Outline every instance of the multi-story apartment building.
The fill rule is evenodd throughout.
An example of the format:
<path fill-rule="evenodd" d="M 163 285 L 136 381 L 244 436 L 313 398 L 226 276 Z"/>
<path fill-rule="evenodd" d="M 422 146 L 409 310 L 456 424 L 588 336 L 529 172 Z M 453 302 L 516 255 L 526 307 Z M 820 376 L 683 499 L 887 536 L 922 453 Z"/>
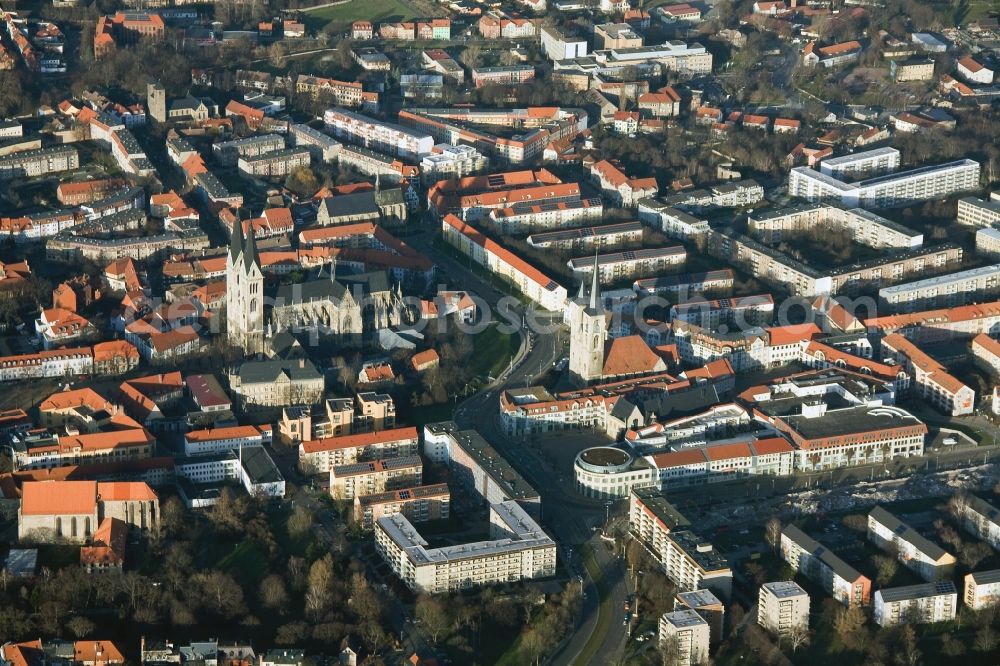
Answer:
<path fill-rule="evenodd" d="M 184 434 L 184 451 L 187 456 L 222 453 L 245 446 L 262 445 L 272 442 L 272 427 L 268 424 L 260 426 L 250 425 L 215 428 L 191 431 Z"/>
<path fill-rule="evenodd" d="M 304 148 L 288 148 L 252 157 L 244 156 L 238 159 L 238 168 L 241 174 L 246 176 L 267 177 L 281 177 L 286 176 L 296 169 L 310 166 L 311 152 Z"/>
<path fill-rule="evenodd" d="M 338 500 L 352 500 L 359 496 L 385 492 L 389 490 L 401 489 L 421 485 L 423 471 L 422 462 L 418 454 L 400 457 L 363 462 L 348 463 L 332 466 L 329 473 L 331 497 Z"/>
<path fill-rule="evenodd" d="M 663 614 L 660 618 L 658 626 L 658 639 L 661 644 L 671 640 L 675 645 L 669 650 L 674 657 L 672 663 L 678 666 L 692 666 L 706 663 L 709 657 L 710 637 L 710 628 L 708 623 L 703 617 L 693 610 L 679 610 Z"/>
<path fill-rule="evenodd" d="M 311 361 L 304 359 L 294 360 L 253 360 L 245 362 L 229 375 L 229 384 L 232 391 L 245 406 L 253 405 L 277 407 L 305 404 L 310 405 L 320 402 L 325 386 L 324 377 Z"/>
<path fill-rule="evenodd" d="M 980 163 L 967 159 L 945 163 L 925 166 L 851 182 L 805 167 L 794 167 L 789 174 L 788 190 L 790 195 L 812 201 L 838 201 L 849 207 L 876 208 L 903 206 L 930 200 L 941 199 L 956 193 L 979 189 Z"/>
<path fill-rule="evenodd" d="M 882 549 L 896 553 L 898 560 L 926 581 L 931 582 L 950 577 L 954 570 L 956 561 L 955 557 L 925 537 L 885 509 L 877 506 L 868 513 L 868 539 Z"/>
<path fill-rule="evenodd" d="M 688 299 L 671 307 L 670 319 L 687 322 L 706 328 L 716 328 L 721 324 L 740 327 L 755 326 L 767 326 L 771 323 L 774 313 L 774 298 L 769 294 L 758 294 L 734 298 L 716 299 L 710 300 L 703 298 Z"/>
<path fill-rule="evenodd" d="M 722 642 L 725 622 L 725 605 L 712 592 L 706 589 L 692 591 L 676 593 L 674 601 L 674 610 L 692 610 L 696 612 L 709 624 L 710 632 L 710 643 Z"/>
<path fill-rule="evenodd" d="M 375 523 L 375 548 L 398 577 L 413 591 L 431 594 L 455 591 L 486 585 L 544 578 L 555 575 L 557 545 L 516 501 L 507 501 L 490 504 L 490 540 L 431 549 L 403 513 L 380 517 Z"/>
<path fill-rule="evenodd" d="M 566 288 L 560 285 L 540 271 L 487 237 L 452 214 L 447 214 L 442 221 L 442 228 L 444 240 L 490 272 L 507 280 L 528 298 L 547 310 L 555 312 L 562 310 L 567 298 Z"/>
<path fill-rule="evenodd" d="M 598 226 L 538 233 L 530 235 L 526 240 L 531 247 L 581 251 L 594 248 L 619 247 L 626 245 L 639 245 L 643 237 L 643 225 L 637 221 L 633 222 L 614 223 Z"/>
<path fill-rule="evenodd" d="M 0 357 L 0 381 L 14 381 L 35 378 L 67 378 L 74 375 L 101 374 L 122 374 L 138 366 L 140 356 L 135 347 L 126 341 L 114 341 L 97 344 L 93 346 L 37 352 L 28 354 Z"/>
<path fill-rule="evenodd" d="M 667 235 L 673 238 L 685 239 L 702 235 L 708 232 L 710 228 L 707 221 L 672 206 L 656 198 L 649 197 L 640 199 L 637 203 L 639 220 L 647 225 L 660 230 Z"/>
<path fill-rule="evenodd" d="M 732 586 L 732 572 L 726 559 L 708 543 L 697 537 L 687 529 L 691 524 L 653 488 L 633 488 L 629 501 L 629 530 L 631 535 L 642 543 L 657 559 L 663 568 L 666 575 L 681 592 L 708 589 L 726 601 L 730 598 Z"/>
<path fill-rule="evenodd" d="M 551 60 L 556 61 L 587 56 L 588 50 L 587 40 L 579 36 L 567 34 L 555 26 L 541 28 L 540 33 L 541 46 L 543 54 Z"/>
<path fill-rule="evenodd" d="M 296 78 L 295 85 L 296 92 L 310 94 L 317 99 L 328 99 L 330 103 L 340 107 L 351 108 L 378 106 L 379 96 L 377 92 L 364 92 L 362 82 L 347 82 L 329 78 L 301 74 Z"/>
<path fill-rule="evenodd" d="M 807 535 L 794 525 L 788 525 L 782 531 L 780 546 L 781 556 L 795 571 L 800 572 L 820 586 L 838 601 L 848 607 L 857 607 L 867 605 L 871 600 L 871 581 L 847 564 L 831 551 Z"/>
<path fill-rule="evenodd" d="M 986 571 L 971 572 L 964 577 L 964 602 L 971 610 L 978 611 L 995 606 L 1000 603 L 1000 570 L 995 569 Z"/>
<path fill-rule="evenodd" d="M 890 75 L 896 83 L 911 81 L 927 81 L 933 79 L 934 75 L 935 61 L 929 58 L 921 58 L 898 59 L 894 59 L 890 61 Z"/>
<path fill-rule="evenodd" d="M 331 162 L 336 159 L 341 149 L 341 144 L 328 135 L 305 124 L 292 124 L 289 128 L 289 139 L 292 146 L 309 150 L 313 160 L 317 162 Z"/>
<path fill-rule="evenodd" d="M 421 176 L 419 167 L 406 164 L 397 158 L 359 146 L 346 145 L 341 147 L 339 152 L 338 163 L 350 167 L 367 176 L 377 176 L 382 184 L 397 185 L 404 180 L 414 182 Z"/>
<path fill-rule="evenodd" d="M 487 86 L 516 86 L 531 80 L 535 78 L 535 69 L 534 65 L 516 65 L 492 67 L 477 67 L 472 69 L 472 78 L 475 88 L 481 88 Z"/>
<path fill-rule="evenodd" d="M 974 410 L 975 391 L 948 372 L 945 366 L 927 354 L 915 344 L 899 334 L 893 333 L 881 339 L 882 360 L 891 359 L 913 376 L 913 383 L 922 398 L 940 410 L 953 416 L 968 414 Z"/>
<path fill-rule="evenodd" d="M 489 159 L 473 146 L 463 145 L 438 144 L 433 147 L 433 152 L 422 159 L 419 165 L 423 183 L 429 185 L 440 180 L 451 178 L 459 179 L 486 171 L 489 166 Z"/>
<path fill-rule="evenodd" d="M 299 466 L 306 473 L 310 474 L 327 472 L 335 466 L 373 460 L 413 456 L 418 453 L 418 434 L 416 428 L 410 427 L 401 428 L 335 436 L 305 441 L 299 445 Z"/>
<path fill-rule="evenodd" d="M 984 333 L 976 336 L 973 340 L 970 346 L 973 361 L 988 372 L 994 375 L 1000 374 L 1000 343 L 994 338 Z"/>
<path fill-rule="evenodd" d="M 678 295 L 682 298 L 690 298 L 695 295 L 702 295 L 706 293 L 718 292 L 722 293 L 733 288 L 735 275 L 731 269 L 722 269 L 699 273 L 684 274 L 636 280 L 632 289 L 641 295 L 668 294 Z"/>
<path fill-rule="evenodd" d="M 969 196 L 959 199 L 957 203 L 957 221 L 962 224 L 980 227 L 990 227 L 1000 223 L 1000 200 L 994 199 L 984 200 Z"/>
<path fill-rule="evenodd" d="M 471 430 L 459 430 L 456 424 L 450 421 L 425 425 L 423 433 L 423 453 L 433 462 L 447 464 L 459 482 L 469 491 L 481 497 L 484 502 L 493 505 L 511 500 L 517 501 L 531 513 L 536 515 L 540 513 L 540 495 L 478 432 Z"/>
<path fill-rule="evenodd" d="M 992 259 L 1000 258 L 1000 230 L 992 227 L 984 227 L 976 230 L 975 239 L 975 247 L 976 253 Z"/>
<path fill-rule="evenodd" d="M 383 152 L 401 158 L 420 158 L 433 152 L 434 138 L 428 134 L 395 124 L 382 121 L 340 108 L 327 109 L 324 115 L 324 124 L 338 138 L 379 152 Z"/>
<path fill-rule="evenodd" d="M 994 335 L 1000 332 L 1000 302 L 994 302 L 906 314 L 867 318 L 864 322 L 868 334 L 874 342 L 892 333 L 898 333 L 918 345 L 923 345 L 957 339 L 970 338 L 982 333 Z"/>
<path fill-rule="evenodd" d="M 748 216 L 748 228 L 753 236 L 769 243 L 777 243 L 790 233 L 807 231 L 819 227 L 826 226 L 850 231 L 856 243 L 877 249 L 914 249 L 923 246 L 923 234 L 910 229 L 864 209 L 848 209 L 835 205 L 818 203 L 793 205 L 785 208 L 757 211 Z"/>
<path fill-rule="evenodd" d="M 212 146 L 214 158 L 221 166 L 236 166 L 241 157 L 254 157 L 285 149 L 285 138 L 276 134 L 266 134 L 217 143 Z"/>
<path fill-rule="evenodd" d="M 603 205 L 600 197 L 582 198 L 575 192 L 565 197 L 551 197 L 549 202 L 522 202 L 509 206 L 490 210 L 488 218 L 491 225 L 504 234 L 516 234 L 537 229 L 563 228 L 600 220 L 603 216 Z M 560 188 L 569 191 L 575 188 L 575 184 L 569 184 Z"/>
<path fill-rule="evenodd" d="M 75 169 L 79 168 L 79 154 L 75 147 L 69 146 L 55 146 L 53 147 L 22 151 L 0 157 L 0 180 L 8 180 L 16 178 L 33 177 Z"/>
<path fill-rule="evenodd" d="M 873 620 L 880 626 L 887 627 L 905 624 L 921 624 L 950 621 L 955 619 L 957 610 L 957 589 L 951 580 L 900 587 L 882 588 L 874 594 Z"/>
<path fill-rule="evenodd" d="M 896 171 L 900 167 L 901 159 L 899 150 L 891 147 L 883 147 L 836 157 L 824 159 L 820 165 L 820 172 L 826 175 L 842 179 L 855 179 L 867 176 L 874 176 Z"/>
<path fill-rule="evenodd" d="M 687 259 L 685 247 L 679 245 L 659 248 L 648 248 L 601 254 L 596 257 L 600 284 L 605 285 L 668 271 L 677 266 L 684 264 Z M 595 257 L 579 257 L 568 260 L 567 265 L 575 276 L 582 280 L 587 281 L 594 270 Z"/>
<path fill-rule="evenodd" d="M 971 269 L 891 286 L 879 290 L 879 301 L 892 311 L 905 312 L 933 308 L 952 307 L 982 300 L 1000 295 L 1000 264 L 992 264 Z"/>
<path fill-rule="evenodd" d="M 995 549 L 1000 548 L 1000 511 L 990 503 L 974 495 L 963 495 L 955 505 L 956 516 L 961 522 L 964 529 L 985 542 Z"/>
<path fill-rule="evenodd" d="M 568 69 L 580 70 L 594 76 L 601 75 L 622 76 L 624 68 L 634 68 L 641 75 L 653 75 L 671 71 L 687 75 L 709 74 L 712 70 L 713 56 L 704 46 L 696 42 L 689 44 L 673 39 L 662 44 L 627 48 L 618 48 L 597 50 L 590 56 L 570 56 L 563 60 L 555 60 L 553 69 L 557 72 Z"/>
<path fill-rule="evenodd" d="M 680 115 L 681 103 L 681 95 L 671 86 L 667 86 L 657 91 L 643 93 L 638 96 L 638 107 L 641 113 L 657 118 L 674 117 Z"/>
<path fill-rule="evenodd" d="M 697 485 L 731 480 L 742 476 L 759 475 L 787 475 L 793 472 L 796 455 L 794 447 L 782 437 L 773 437 L 732 443 L 722 443 L 685 447 L 677 450 L 649 455 L 646 459 L 655 470 L 657 485 L 666 490 L 686 485 Z"/>
<path fill-rule="evenodd" d="M 810 598 L 804 589 L 792 580 L 764 583 L 759 589 L 757 612 L 757 624 L 778 637 L 797 631 L 807 630 L 809 625 Z"/>
<path fill-rule="evenodd" d="M 423 486 L 417 486 L 355 497 L 354 501 L 353 516 L 355 523 L 366 529 L 372 529 L 376 521 L 385 516 L 401 514 L 414 523 L 445 519 L 450 516 L 450 494 L 447 484 L 441 483 Z"/>

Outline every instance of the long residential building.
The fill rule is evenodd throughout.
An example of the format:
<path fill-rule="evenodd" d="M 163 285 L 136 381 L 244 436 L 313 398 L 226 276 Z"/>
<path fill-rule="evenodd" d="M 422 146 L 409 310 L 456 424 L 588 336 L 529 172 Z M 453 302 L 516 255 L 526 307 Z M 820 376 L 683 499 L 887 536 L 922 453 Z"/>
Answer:
<path fill-rule="evenodd" d="M 33 150 L 21 151 L 0 157 L 0 180 L 8 180 L 16 178 L 35 177 L 79 168 L 79 154 L 74 146 L 56 146 Z"/>
<path fill-rule="evenodd" d="M 192 456 L 222 453 L 247 446 L 258 446 L 271 443 L 272 439 L 272 429 L 270 425 L 256 426 L 252 425 L 213 428 L 188 432 L 184 436 L 184 447 L 185 455 Z"/>
<path fill-rule="evenodd" d="M 391 490 L 421 485 L 423 470 L 422 462 L 418 454 L 364 462 L 358 462 L 332 466 L 329 473 L 331 497 L 338 500 L 352 500 L 359 496 L 381 493 Z"/>
<path fill-rule="evenodd" d="M 782 530 L 780 544 L 781 557 L 796 571 L 801 573 L 820 586 L 836 600 L 848 607 L 858 607 L 868 605 L 871 600 L 871 580 L 861 574 L 824 546 L 807 535 L 794 525 L 789 525 Z"/>
<path fill-rule="evenodd" d="M 904 171 L 886 174 L 853 182 L 849 182 L 807 167 L 795 167 L 790 171 L 788 189 L 790 195 L 812 201 L 837 201 L 849 207 L 876 208 L 895 207 L 944 198 L 955 193 L 979 190 L 980 164 L 972 160 L 963 159 L 946 163 L 924 166 Z"/>
<path fill-rule="evenodd" d="M 748 216 L 748 228 L 754 236 L 768 243 L 778 243 L 790 232 L 802 232 L 812 229 L 830 227 L 850 231 L 856 243 L 877 249 L 912 249 L 921 247 L 923 243 L 923 234 L 861 208 L 849 209 L 833 204 L 816 203 L 794 205 L 789 207 L 755 212 Z"/>
<path fill-rule="evenodd" d="M 377 92 L 364 92 L 362 82 L 347 82 L 329 78 L 318 77 L 312 75 L 300 74 L 295 81 L 295 88 L 297 93 L 307 93 L 318 99 L 327 99 L 336 106 L 348 108 L 370 107 L 378 107 L 379 96 Z"/>
<path fill-rule="evenodd" d="M 1000 548 L 1000 511 L 992 504 L 974 495 L 963 495 L 956 504 L 956 517 L 961 523 L 963 528 L 995 549 Z"/>
<path fill-rule="evenodd" d="M 634 488 L 629 498 L 629 533 L 651 553 L 663 567 L 665 573 L 675 584 L 680 592 L 704 589 L 710 590 L 725 600 L 729 600 L 732 589 L 732 572 L 726 559 L 709 544 L 702 542 L 689 531 L 690 522 L 671 504 L 664 499 L 658 490 L 651 488 Z"/>
<path fill-rule="evenodd" d="M 375 548 L 397 576 L 414 592 L 432 594 L 456 591 L 493 584 L 506 583 L 551 577 L 556 573 L 557 545 L 515 500 L 490 504 L 490 540 L 432 548 L 402 513 L 380 517 L 375 523 Z"/>
<path fill-rule="evenodd" d="M 327 109 L 324 115 L 324 122 L 327 128 L 339 139 L 374 150 L 402 158 L 421 158 L 432 153 L 435 140 L 430 134 L 349 111 L 342 108 Z"/>
<path fill-rule="evenodd" d="M 687 259 L 687 252 L 683 246 L 678 245 L 659 248 L 648 248 L 601 254 L 596 259 L 599 281 L 603 286 L 628 279 L 653 275 L 667 271 L 685 263 Z M 594 270 L 595 257 L 580 257 L 570 259 L 567 264 L 573 274 L 587 281 Z"/>
<path fill-rule="evenodd" d="M 957 203 L 957 221 L 962 224 L 980 227 L 990 227 L 1000 223 L 1000 200 L 994 199 L 984 200 L 969 196 L 959 199 Z"/>
<path fill-rule="evenodd" d="M 876 624 L 883 627 L 910 624 L 920 624 L 951 621 L 955 619 L 958 605 L 957 589 L 951 580 L 900 587 L 882 588 L 874 594 L 873 617 Z"/>
<path fill-rule="evenodd" d="M 1000 264 L 992 264 L 963 271 L 922 279 L 912 282 L 890 286 L 879 290 L 879 299 L 882 304 L 897 312 L 912 312 L 919 309 L 930 309 L 942 307 L 953 307 L 1000 296 Z"/>
<path fill-rule="evenodd" d="M 138 366 L 140 356 L 138 350 L 130 343 L 123 341 L 97 343 L 93 346 L 40 351 L 33 353 L 0 357 L 0 381 L 16 381 L 38 378 L 67 378 L 94 373 L 99 374 L 122 374 Z"/>
<path fill-rule="evenodd" d="M 335 466 L 365 461 L 416 455 L 419 447 L 418 433 L 415 427 L 404 427 L 372 432 L 362 432 L 305 441 L 299 445 L 299 466 L 306 473 L 326 473 Z M 352 419 L 354 410 L 349 406 Z"/>
<path fill-rule="evenodd" d="M 970 609 L 977 611 L 992 607 L 1000 604 L 1000 570 L 994 569 L 992 570 L 972 572 L 964 576 L 964 593 L 963 598 L 964 602 Z"/>
<path fill-rule="evenodd" d="M 241 157 L 254 157 L 285 149 L 285 140 L 282 136 L 275 134 L 252 136 L 213 144 L 212 148 L 215 159 L 222 166 L 236 166 Z"/>
<path fill-rule="evenodd" d="M 36 437 L 31 435 L 15 437 L 10 446 L 14 470 L 44 469 L 72 465 L 146 459 L 152 457 L 156 439 L 142 427 L 102 432 Z"/>
<path fill-rule="evenodd" d="M 474 493 L 487 503 L 493 505 L 511 500 L 518 502 L 534 515 L 540 515 L 540 495 L 478 432 L 471 430 L 460 430 L 456 424 L 450 421 L 424 425 L 423 435 L 423 454 L 433 462 L 447 464 L 457 479 L 469 492 Z"/>
<path fill-rule="evenodd" d="M 527 243 L 533 247 L 540 248 L 550 248 L 562 250 L 582 250 L 607 247 L 620 247 L 624 245 L 639 245 L 643 237 L 643 227 L 641 223 L 636 221 L 601 225 L 601 226 L 543 232 L 530 235 L 527 239 Z"/>
<path fill-rule="evenodd" d="M 309 166 L 311 159 L 311 152 L 304 148 L 288 148 L 254 156 L 246 156 L 240 157 L 237 164 L 241 174 L 246 176 L 269 177 L 284 177 L 299 168 L 304 168 Z"/>
<path fill-rule="evenodd" d="M 895 553 L 900 562 L 913 571 L 926 581 L 932 582 L 950 577 L 954 570 L 956 558 L 939 546 L 925 537 L 884 508 L 877 506 L 868 513 L 868 539 L 882 549 Z"/>
<path fill-rule="evenodd" d="M 442 221 L 442 229 L 444 240 L 490 272 L 507 280 L 525 296 L 547 310 L 555 312 L 563 310 L 567 297 L 566 288 L 560 285 L 540 271 L 487 237 L 452 214 L 447 214 Z"/>

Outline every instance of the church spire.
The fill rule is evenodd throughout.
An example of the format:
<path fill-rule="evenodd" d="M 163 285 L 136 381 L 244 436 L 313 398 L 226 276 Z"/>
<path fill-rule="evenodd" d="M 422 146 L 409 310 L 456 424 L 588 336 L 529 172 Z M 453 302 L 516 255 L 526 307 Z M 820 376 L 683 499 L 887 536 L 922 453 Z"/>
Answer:
<path fill-rule="evenodd" d="M 233 222 L 233 227 L 230 242 L 229 254 L 230 262 L 234 265 L 244 251 L 244 236 L 242 220 L 237 218 Z"/>
<path fill-rule="evenodd" d="M 253 225 L 249 221 L 249 235 L 245 237 L 244 244 L 243 259 L 245 268 L 248 273 L 254 265 L 260 267 L 260 263 Z M 243 222 L 239 220 L 238 225 L 242 231 Z"/>
<path fill-rule="evenodd" d="M 599 302 L 603 305 L 600 299 L 599 276 L 599 248 L 595 247 L 595 255 L 593 269 L 592 281 L 590 293 L 589 308 L 592 310 L 597 310 Z"/>

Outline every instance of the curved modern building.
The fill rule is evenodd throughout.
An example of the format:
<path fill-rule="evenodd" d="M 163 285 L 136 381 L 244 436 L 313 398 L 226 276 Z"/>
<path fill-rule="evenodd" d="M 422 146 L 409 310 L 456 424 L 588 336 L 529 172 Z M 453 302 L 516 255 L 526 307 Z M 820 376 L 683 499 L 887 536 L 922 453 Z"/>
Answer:
<path fill-rule="evenodd" d="M 599 498 L 620 498 L 627 497 L 633 488 L 652 486 L 656 484 L 656 470 L 643 459 L 633 457 L 630 453 L 618 448 L 606 446 L 587 448 L 578 454 L 574 462 L 574 471 L 577 491 L 588 497 Z"/>

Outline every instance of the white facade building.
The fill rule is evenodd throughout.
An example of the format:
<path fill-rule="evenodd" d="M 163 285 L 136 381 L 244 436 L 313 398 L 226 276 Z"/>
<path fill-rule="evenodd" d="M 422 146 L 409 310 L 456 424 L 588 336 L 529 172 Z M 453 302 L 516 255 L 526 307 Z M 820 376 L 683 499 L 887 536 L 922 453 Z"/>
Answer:
<path fill-rule="evenodd" d="M 873 619 L 880 626 L 886 627 L 904 624 L 923 624 L 955 620 L 957 608 L 957 589 L 952 581 L 942 581 L 941 582 L 880 589 L 874 595 Z"/>
<path fill-rule="evenodd" d="M 709 655 L 710 629 L 708 622 L 693 610 L 682 610 L 666 613 L 660 618 L 658 637 L 661 644 L 667 641 L 675 641 L 675 659 L 672 663 L 678 666 L 690 666 L 707 663 Z"/>
<path fill-rule="evenodd" d="M 774 634 L 780 636 L 796 631 L 808 629 L 809 621 L 810 598 L 806 591 L 793 581 L 780 581 L 766 583 L 760 587 L 758 598 L 758 608 L 757 621 L 760 626 Z"/>

